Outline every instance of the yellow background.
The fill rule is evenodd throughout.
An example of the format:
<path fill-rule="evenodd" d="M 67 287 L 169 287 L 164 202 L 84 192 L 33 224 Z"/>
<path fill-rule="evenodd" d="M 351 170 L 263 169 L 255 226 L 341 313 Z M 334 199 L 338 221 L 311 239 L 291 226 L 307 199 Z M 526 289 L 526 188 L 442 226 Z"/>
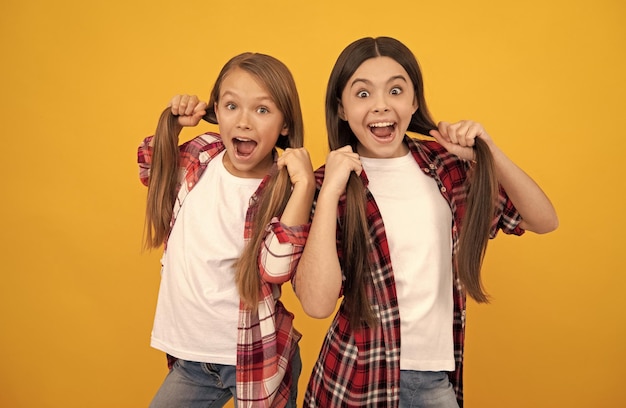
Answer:
<path fill-rule="evenodd" d="M 317 0 L 303 4 L 296 1 L 152 1 L 4 0 L 0 4 L 0 113 L 2 126 L 0 152 L 2 235 L 0 250 L 0 407 L 145 407 L 167 372 L 163 354 L 148 347 L 159 278 L 159 251 L 141 253 L 145 189 L 137 180 L 136 147 L 143 137 L 153 132 L 159 113 L 174 93 L 196 93 L 206 100 L 219 69 L 228 58 L 243 51 L 259 51 L 276 56 L 290 66 L 299 87 L 305 116 L 307 144 L 316 167 L 323 163 L 326 153 L 323 108 L 324 87 L 335 58 L 348 43 L 363 36 L 391 35 L 403 41 L 415 52 L 423 68 L 428 102 L 436 120 L 473 119 L 482 122 L 498 144 L 546 190 L 559 212 L 561 227 L 545 236 L 499 237 L 490 244 L 484 270 L 485 282 L 494 300 L 487 306 L 469 305 L 466 362 L 466 401 L 468 407 L 623 407 L 622 375 L 626 360 L 624 307 L 625 149 L 626 6 L 621 0 L 440 1 Z M 302 341 L 304 368 L 300 383 L 300 399 L 329 321 L 305 317 L 289 287 L 284 296 L 304 337 Z M 187 131 L 190 137 L 210 127 Z"/>

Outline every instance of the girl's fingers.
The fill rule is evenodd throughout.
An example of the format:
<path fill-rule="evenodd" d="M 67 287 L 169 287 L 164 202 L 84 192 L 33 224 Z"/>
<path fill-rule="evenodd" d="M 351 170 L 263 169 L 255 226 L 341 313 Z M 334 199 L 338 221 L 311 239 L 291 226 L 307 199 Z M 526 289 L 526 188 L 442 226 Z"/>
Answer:
<path fill-rule="evenodd" d="M 199 100 L 196 95 L 192 95 L 180 94 L 181 95 L 176 95 L 170 100 L 169 105 L 172 114 L 178 117 L 178 124 L 185 127 L 192 126 L 196 126 L 206 113 L 207 103 Z"/>
<path fill-rule="evenodd" d="M 288 147 L 278 159 L 277 164 L 279 169 L 286 167 L 292 183 L 295 185 L 303 181 L 307 181 L 314 184 L 314 178 L 312 164 L 308 152 L 305 148 L 289 149 Z"/>
<path fill-rule="evenodd" d="M 180 95 L 175 95 L 171 100 L 169 104 L 172 114 L 179 116 L 194 116 L 198 111 L 206 109 L 206 103 L 199 100 L 196 95 L 190 95 L 182 94 Z"/>
<path fill-rule="evenodd" d="M 201 111 L 205 111 L 207 106 L 207 103 L 203 101 L 198 101 L 195 106 L 193 110 L 193 114 L 194 113 Z"/>
<path fill-rule="evenodd" d="M 192 114 L 193 118 L 199 122 L 206 113 L 207 102 L 200 101 L 194 106 Z"/>
<path fill-rule="evenodd" d="M 195 108 L 198 103 L 198 99 L 197 96 L 193 95 L 185 95 L 181 102 L 180 112 L 181 115 L 190 116 L 193 114 Z"/>
<path fill-rule="evenodd" d="M 174 115 L 178 115 L 178 108 L 180 103 L 181 95 L 175 95 L 170 101 L 169 105 L 168 105 L 171 109 L 171 113 Z"/>
<path fill-rule="evenodd" d="M 491 139 L 481 124 L 477 122 L 465 120 L 451 124 L 444 122 L 440 122 L 437 129 L 430 131 L 430 135 L 434 137 L 437 141 L 450 152 L 466 160 L 470 160 L 474 159 L 474 152 L 473 147 L 475 144 L 475 139 L 479 137 L 490 144 Z"/>
<path fill-rule="evenodd" d="M 438 127 L 436 131 L 442 139 L 446 141 L 450 141 L 450 136 L 449 138 L 448 132 L 450 125 L 448 122 L 442 121 L 438 123 Z"/>
<path fill-rule="evenodd" d="M 463 120 L 452 124 L 445 122 L 439 122 L 437 130 L 433 130 L 430 134 L 434 137 L 445 140 L 447 142 L 465 147 L 470 147 L 474 146 L 476 137 L 482 136 L 485 134 L 484 129 L 480 123 L 468 120 Z M 439 132 L 436 136 L 434 132 Z"/>
<path fill-rule="evenodd" d="M 471 138 L 468 132 L 469 128 L 469 123 L 465 121 L 461 121 L 451 126 L 453 130 L 455 142 L 460 145 L 465 147 L 468 146 L 468 140 Z"/>
<path fill-rule="evenodd" d="M 358 174 L 360 174 L 362 170 L 362 165 L 358 154 L 353 152 L 351 146 L 345 146 L 330 153 L 329 156 L 328 161 L 332 163 L 333 167 L 340 169 L 339 171 L 345 172 L 349 174 L 349 172 L 354 171 Z"/>

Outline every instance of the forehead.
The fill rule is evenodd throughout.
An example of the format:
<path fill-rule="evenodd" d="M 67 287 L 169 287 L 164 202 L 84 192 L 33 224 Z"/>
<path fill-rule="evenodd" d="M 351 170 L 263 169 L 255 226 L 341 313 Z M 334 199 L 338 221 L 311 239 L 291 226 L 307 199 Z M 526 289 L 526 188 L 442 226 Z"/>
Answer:
<path fill-rule="evenodd" d="M 397 79 L 402 79 L 411 84 L 411 80 L 406 70 L 396 61 L 389 57 L 384 56 L 367 59 L 360 65 L 351 77 L 346 85 L 349 87 L 358 82 L 385 83 Z"/>
<path fill-rule="evenodd" d="M 220 86 L 220 97 L 227 95 L 234 95 L 242 98 L 244 97 L 254 99 L 267 99 L 273 102 L 273 99 L 268 89 L 265 85 L 259 78 L 245 70 L 238 67 L 236 67 L 225 74 Z"/>

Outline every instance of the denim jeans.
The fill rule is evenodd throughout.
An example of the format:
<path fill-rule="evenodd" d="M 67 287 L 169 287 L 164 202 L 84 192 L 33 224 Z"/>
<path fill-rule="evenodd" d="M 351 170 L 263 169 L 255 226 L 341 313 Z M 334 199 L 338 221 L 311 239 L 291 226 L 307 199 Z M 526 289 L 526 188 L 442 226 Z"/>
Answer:
<path fill-rule="evenodd" d="M 236 373 L 235 366 L 177 360 L 151 402 L 150 408 L 221 408 L 233 397 L 235 406 L 237 406 L 236 393 Z M 297 345 L 292 362 L 292 378 L 293 382 L 290 399 L 286 408 L 296 408 L 296 404 L 298 380 L 302 369 L 299 347 Z"/>
<path fill-rule="evenodd" d="M 459 408 L 453 387 L 446 372 L 411 371 L 402 369 L 400 379 L 400 408 Z"/>

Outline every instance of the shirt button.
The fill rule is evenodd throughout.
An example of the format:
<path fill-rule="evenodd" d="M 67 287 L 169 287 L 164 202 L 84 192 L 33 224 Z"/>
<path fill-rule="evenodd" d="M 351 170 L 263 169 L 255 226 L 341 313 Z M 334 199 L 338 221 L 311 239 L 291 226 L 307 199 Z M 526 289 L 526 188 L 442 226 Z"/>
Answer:
<path fill-rule="evenodd" d="M 258 197 L 255 192 L 255 194 L 252 195 L 249 201 L 249 205 L 250 207 L 254 205 L 255 205 L 258 200 Z"/>
<path fill-rule="evenodd" d="M 446 187 L 441 187 L 440 191 L 445 193 L 447 191 Z"/>
<path fill-rule="evenodd" d="M 436 165 L 432 163 L 429 164 L 430 169 L 435 169 L 436 167 Z"/>

